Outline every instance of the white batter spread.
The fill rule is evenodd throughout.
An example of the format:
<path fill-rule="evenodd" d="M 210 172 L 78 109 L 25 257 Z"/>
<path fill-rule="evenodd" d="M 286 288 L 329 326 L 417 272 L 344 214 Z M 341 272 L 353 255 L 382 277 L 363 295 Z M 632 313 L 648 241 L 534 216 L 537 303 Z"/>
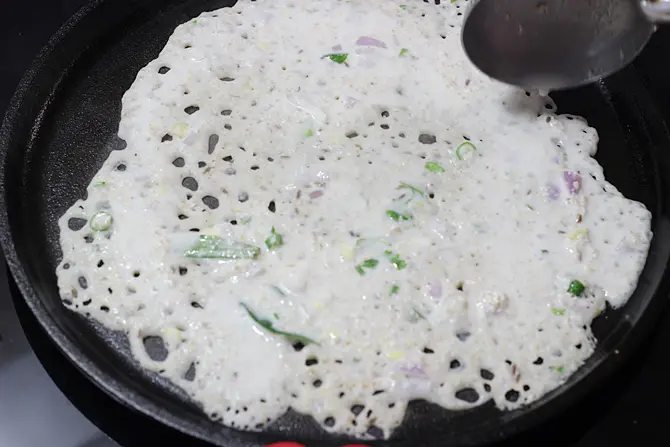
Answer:
<path fill-rule="evenodd" d="M 444 1 L 438 6 L 415 0 L 240 0 L 235 7 L 206 13 L 178 27 L 157 59 L 142 69 L 124 98 L 119 134 L 128 147 L 114 152 L 91 182 L 86 199 L 79 200 L 60 220 L 63 259 L 57 272 L 64 305 L 127 334 L 140 365 L 159 372 L 187 391 L 213 418 L 240 429 L 259 430 L 290 408 L 312 416 L 328 430 L 366 437 L 388 437 L 401 422 L 409 400 L 425 399 L 451 409 L 469 408 L 493 399 L 498 407 L 509 410 L 534 401 L 566 380 L 593 351 L 595 341 L 588 325 L 609 304 L 621 307 L 634 290 L 651 242 L 651 213 L 639 203 L 624 198 L 605 178 L 595 159 L 598 134 L 579 117 L 558 115 L 550 98 L 498 84 L 475 71 L 460 46 L 460 25 L 466 1 Z"/>

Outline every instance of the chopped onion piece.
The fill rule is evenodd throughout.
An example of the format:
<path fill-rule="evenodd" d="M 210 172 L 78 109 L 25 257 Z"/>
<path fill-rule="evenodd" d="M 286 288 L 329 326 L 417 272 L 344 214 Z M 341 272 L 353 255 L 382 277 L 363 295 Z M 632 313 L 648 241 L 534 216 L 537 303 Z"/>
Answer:
<path fill-rule="evenodd" d="M 356 43 L 357 45 L 366 46 L 372 46 L 382 48 L 387 48 L 386 44 L 383 42 L 377 39 L 371 37 L 365 36 L 360 36 Z"/>
<path fill-rule="evenodd" d="M 572 194 L 576 194 L 580 191 L 581 187 L 582 177 L 577 173 L 569 171 L 564 171 L 563 176 L 566 184 L 571 195 Z"/>

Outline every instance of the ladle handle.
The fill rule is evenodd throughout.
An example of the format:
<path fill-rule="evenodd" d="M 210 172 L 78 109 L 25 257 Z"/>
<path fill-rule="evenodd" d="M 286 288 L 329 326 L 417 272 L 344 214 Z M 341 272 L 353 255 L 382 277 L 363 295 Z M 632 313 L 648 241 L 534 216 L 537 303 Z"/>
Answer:
<path fill-rule="evenodd" d="M 670 0 L 642 0 L 640 2 L 642 11 L 651 22 L 660 23 L 666 22 L 670 22 Z"/>

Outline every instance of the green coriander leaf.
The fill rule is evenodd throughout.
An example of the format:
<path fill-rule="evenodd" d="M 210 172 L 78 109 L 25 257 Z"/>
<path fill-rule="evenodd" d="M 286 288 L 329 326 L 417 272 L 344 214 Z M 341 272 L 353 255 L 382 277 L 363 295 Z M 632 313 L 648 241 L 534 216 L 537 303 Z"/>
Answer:
<path fill-rule="evenodd" d="M 585 290 L 585 286 L 581 282 L 577 280 L 573 280 L 569 285 L 567 292 L 568 292 L 574 296 L 580 296 L 583 292 Z"/>
<path fill-rule="evenodd" d="M 398 254 L 394 254 L 394 253 L 386 249 L 385 254 L 386 258 L 395 266 L 397 270 L 402 270 L 406 268 L 407 264 Z"/>
<path fill-rule="evenodd" d="M 272 322 L 266 319 L 263 319 L 258 316 L 244 303 L 239 304 L 245 309 L 247 313 L 254 322 L 270 333 L 281 336 L 291 343 L 299 342 L 305 345 L 311 344 L 320 345 L 319 343 L 309 338 L 299 334 L 282 331 L 274 328 Z"/>
<path fill-rule="evenodd" d="M 279 287 L 274 285 L 270 285 L 271 290 L 272 289 L 279 294 L 279 295 L 284 296 L 286 295 L 284 291 L 280 288 Z"/>
<path fill-rule="evenodd" d="M 391 286 L 390 295 L 394 295 L 397 294 L 399 290 L 399 286 L 395 285 Z"/>
<path fill-rule="evenodd" d="M 412 309 L 414 313 L 417 317 L 421 319 L 426 320 L 426 318 L 420 311 L 413 307 Z"/>
<path fill-rule="evenodd" d="M 387 210 L 386 213 L 386 215 L 395 221 L 399 221 L 400 217 L 400 215 L 398 212 L 391 210 Z"/>
<path fill-rule="evenodd" d="M 557 316 L 563 316 L 565 313 L 565 309 L 563 309 L 553 308 L 552 311 L 553 314 Z"/>
<path fill-rule="evenodd" d="M 428 162 L 424 165 L 426 169 L 432 172 L 437 173 L 445 172 L 445 169 L 439 164 L 435 162 Z"/>
<path fill-rule="evenodd" d="M 399 56 L 402 57 L 406 55 L 407 53 L 408 55 L 409 50 L 406 48 L 402 48 L 399 53 Z"/>
<path fill-rule="evenodd" d="M 411 216 L 399 213 L 393 210 L 386 210 L 386 215 L 395 221 L 403 220 L 406 221 L 410 220 L 413 218 Z"/>
<path fill-rule="evenodd" d="M 418 195 L 423 196 L 426 194 L 420 189 L 406 183 L 402 182 L 401 182 L 399 186 L 396 189 L 398 190 L 407 189 Z"/>
<path fill-rule="evenodd" d="M 314 134 L 313 130 L 311 128 L 309 129 L 305 132 L 305 136 L 308 137 L 312 137 Z"/>
<path fill-rule="evenodd" d="M 335 54 L 331 54 L 327 55 L 331 61 L 336 62 L 334 63 L 342 64 L 346 61 L 348 57 L 348 53 L 333 53 Z"/>
<path fill-rule="evenodd" d="M 355 270 L 362 276 L 366 274 L 365 269 L 371 269 L 375 268 L 378 264 L 380 262 L 376 259 L 370 258 L 365 260 L 361 263 L 357 265 L 356 264 Z"/>
<path fill-rule="evenodd" d="M 283 245 L 283 238 L 281 234 L 277 233 L 276 232 L 274 227 L 272 227 L 270 237 L 266 238 L 265 243 L 267 247 L 267 248 L 271 250 L 279 247 Z"/>
<path fill-rule="evenodd" d="M 378 265 L 379 261 L 375 259 L 366 259 L 362 264 L 363 267 L 368 268 L 374 268 Z"/>

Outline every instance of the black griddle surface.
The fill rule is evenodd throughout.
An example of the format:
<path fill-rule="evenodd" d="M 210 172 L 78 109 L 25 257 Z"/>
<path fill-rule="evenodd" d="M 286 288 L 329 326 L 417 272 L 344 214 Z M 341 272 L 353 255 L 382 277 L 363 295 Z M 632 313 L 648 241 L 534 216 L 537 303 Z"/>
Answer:
<path fill-rule="evenodd" d="M 595 447 L 601 445 L 632 443 L 643 445 L 670 445 L 670 431 L 667 427 L 665 405 L 670 399 L 670 387 L 665 386 L 666 371 L 670 369 L 670 309 L 666 308 L 658 325 L 649 339 L 612 378 L 564 414 L 533 430 L 496 447 L 532 445 L 578 447 Z M 20 297 L 15 287 L 10 284 L 16 309 L 27 336 L 37 355 L 54 381 L 79 410 L 101 429 L 123 446 L 146 445 L 147 440 L 156 445 L 165 442 L 196 447 L 202 444 L 124 407 L 106 395 L 76 370 L 47 337 Z M 0 112 L 4 110 L 19 79 L 39 50 L 60 26 L 86 0 L 23 0 L 7 2 L 0 17 Z M 661 109 L 670 121 L 670 66 L 659 63 L 670 55 L 670 28 L 662 28 L 656 34 L 643 54 L 635 63 Z M 0 296 L 4 300 L 10 296 Z"/>

